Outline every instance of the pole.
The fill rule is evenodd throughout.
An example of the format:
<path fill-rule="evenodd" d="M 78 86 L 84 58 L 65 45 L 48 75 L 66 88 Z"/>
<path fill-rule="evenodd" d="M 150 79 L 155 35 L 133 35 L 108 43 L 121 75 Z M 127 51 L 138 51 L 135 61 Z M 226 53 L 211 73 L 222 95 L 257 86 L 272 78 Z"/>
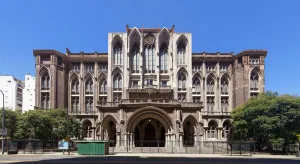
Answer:
<path fill-rule="evenodd" d="M 66 107 L 66 111 L 67 125 L 67 136 L 69 140 L 68 143 L 68 155 L 70 155 L 70 141 L 69 128 L 69 123 L 68 114 L 68 110 Z"/>
<path fill-rule="evenodd" d="M 4 121 L 5 117 L 4 114 L 4 94 L 0 89 L 1 94 L 2 92 L 3 97 L 3 101 L 2 116 L 2 135 L 1 133 L 2 139 L 2 154 L 4 154 L 4 138 L 3 134 L 4 130 Z"/>

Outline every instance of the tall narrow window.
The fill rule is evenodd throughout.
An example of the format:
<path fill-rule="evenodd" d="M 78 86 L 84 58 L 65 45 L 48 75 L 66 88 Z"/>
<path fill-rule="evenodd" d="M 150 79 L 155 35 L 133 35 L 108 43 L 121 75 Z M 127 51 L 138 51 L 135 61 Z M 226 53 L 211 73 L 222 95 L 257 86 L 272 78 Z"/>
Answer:
<path fill-rule="evenodd" d="M 180 73 L 178 77 L 178 91 L 186 91 L 186 77 L 184 73 Z"/>
<path fill-rule="evenodd" d="M 213 97 L 207 97 L 207 110 L 209 113 L 213 113 L 214 109 L 214 104 L 215 106 L 214 99 Z"/>
<path fill-rule="evenodd" d="M 201 85 L 200 81 L 201 83 L 200 77 L 196 75 L 196 76 L 193 77 L 193 87 L 192 85 L 193 89 L 193 94 L 200 94 L 201 92 Z"/>
<path fill-rule="evenodd" d="M 48 73 L 45 73 L 42 77 L 42 90 L 49 90 L 50 88 L 50 77 Z"/>
<path fill-rule="evenodd" d="M 49 93 L 42 93 L 41 99 L 42 107 L 45 109 L 50 109 L 50 102 Z"/>
<path fill-rule="evenodd" d="M 79 83 L 78 79 L 74 79 L 76 80 L 73 80 L 71 86 L 72 90 L 72 94 L 79 94 Z"/>
<path fill-rule="evenodd" d="M 250 90 L 253 91 L 258 91 L 258 83 L 259 77 L 257 73 L 256 72 L 252 72 L 250 78 Z"/>
<path fill-rule="evenodd" d="M 226 113 L 227 111 L 228 113 L 228 97 L 222 97 L 221 100 L 221 108 L 222 112 Z"/>
<path fill-rule="evenodd" d="M 177 48 L 177 54 L 178 52 L 177 59 L 177 64 L 181 65 L 179 64 L 185 64 L 186 48 L 185 44 L 181 42 L 181 44 L 180 42 Z"/>
<path fill-rule="evenodd" d="M 214 79 L 211 77 L 210 76 L 207 80 L 207 94 L 213 95 L 214 93 Z"/>
<path fill-rule="evenodd" d="M 168 63 L 167 65 L 168 61 L 168 52 L 167 45 L 163 44 L 160 50 L 160 69 L 162 73 L 167 73 L 168 67 Z"/>
<path fill-rule="evenodd" d="M 224 95 L 228 95 L 228 80 L 226 78 L 222 78 L 221 83 L 221 94 Z"/>
<path fill-rule="evenodd" d="M 222 132 L 223 130 L 222 134 L 222 138 L 228 138 L 229 133 L 231 125 L 230 125 L 229 121 L 225 121 L 223 124 L 223 127 Z"/>
<path fill-rule="evenodd" d="M 78 113 L 80 111 L 79 108 L 79 97 L 72 97 L 71 101 L 72 105 L 72 112 L 74 113 Z"/>
<path fill-rule="evenodd" d="M 114 47 L 114 64 L 117 65 L 121 65 L 122 63 L 122 56 L 123 58 L 122 53 L 122 44 L 119 42 L 117 42 Z"/>
<path fill-rule="evenodd" d="M 214 121 L 210 121 L 208 125 L 208 138 L 213 138 L 217 139 L 218 133 L 217 132 L 217 128 L 218 126 L 216 122 Z"/>
<path fill-rule="evenodd" d="M 93 87 L 93 83 L 92 79 L 90 79 L 86 81 L 85 86 L 85 91 L 87 92 L 84 92 L 88 95 L 92 95 L 93 93 L 94 88 Z"/>
<path fill-rule="evenodd" d="M 86 104 L 85 108 L 86 106 L 85 110 L 88 114 L 89 113 L 93 112 L 93 98 L 91 97 L 86 97 Z"/>
<path fill-rule="evenodd" d="M 100 83 L 100 94 L 107 94 L 107 81 L 106 80 L 102 80 Z"/>
<path fill-rule="evenodd" d="M 120 74 L 116 74 L 113 79 L 113 90 L 116 91 L 122 91 L 122 76 L 121 78 Z"/>
<path fill-rule="evenodd" d="M 144 58 L 145 56 L 145 65 L 146 73 L 155 73 L 155 48 L 154 44 L 149 44 L 151 45 L 146 44 L 145 47 L 144 54 L 145 54 Z"/>
<path fill-rule="evenodd" d="M 135 44 L 132 51 L 132 60 L 133 58 L 132 63 L 132 69 L 133 73 L 139 73 L 139 55 L 140 57 L 139 52 L 139 46 L 136 44 Z"/>

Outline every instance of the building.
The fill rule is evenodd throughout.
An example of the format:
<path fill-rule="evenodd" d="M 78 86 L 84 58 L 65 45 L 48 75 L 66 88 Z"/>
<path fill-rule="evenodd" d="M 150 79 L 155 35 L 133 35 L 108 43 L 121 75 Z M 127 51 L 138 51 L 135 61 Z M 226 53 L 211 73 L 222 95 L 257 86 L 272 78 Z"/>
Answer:
<path fill-rule="evenodd" d="M 23 99 L 22 112 L 26 112 L 26 111 L 34 109 L 35 103 L 35 77 L 34 77 L 29 74 L 28 74 L 26 75 L 25 76 L 25 80 L 23 81 L 24 85 L 23 92 Z"/>
<path fill-rule="evenodd" d="M 82 52 L 74 53 L 68 49 L 63 53 L 53 50 L 33 50 L 36 61 L 36 107 L 47 109 L 61 107 L 68 108 L 69 112 L 77 117 L 82 125 L 82 135 L 83 139 L 112 140 L 116 142 L 110 146 L 115 146 L 117 150 L 132 150 L 138 147 L 156 145 L 159 139 L 159 147 L 164 147 L 166 151 L 173 146 L 179 151 L 184 147 L 201 145 L 202 141 L 219 141 L 226 140 L 230 125 L 230 113 L 233 108 L 243 104 L 246 100 L 264 90 L 264 61 L 267 54 L 266 50 L 246 50 L 236 54 L 232 53 L 220 53 L 192 52 L 192 34 L 175 32 L 174 28 L 131 28 L 126 25 L 126 32 L 108 33 L 108 53 L 102 53 L 95 52 L 91 53 Z"/>
<path fill-rule="evenodd" d="M 18 109 L 22 109 L 22 93 L 23 85 L 22 81 L 19 80 L 12 76 L 6 75 L 0 75 L 0 90 L 3 92 L 4 96 L 4 107 L 10 109 L 14 110 Z M 3 96 L 1 93 L 0 95 L 0 99 L 1 109 L 3 106 Z"/>

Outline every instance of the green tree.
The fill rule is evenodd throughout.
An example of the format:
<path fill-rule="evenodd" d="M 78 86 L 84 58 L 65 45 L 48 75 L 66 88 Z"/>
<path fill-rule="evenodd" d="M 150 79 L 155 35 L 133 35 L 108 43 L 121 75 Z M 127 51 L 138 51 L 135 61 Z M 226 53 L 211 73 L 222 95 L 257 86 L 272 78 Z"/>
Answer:
<path fill-rule="evenodd" d="M 297 140 L 297 135 L 300 131 L 300 98 L 296 96 L 287 95 L 283 95 L 279 96 L 276 92 L 268 92 L 259 95 L 257 98 L 252 98 L 248 100 L 245 104 L 233 110 L 233 111 L 231 116 L 233 120 L 234 130 L 233 139 L 238 140 L 255 140 L 258 142 L 258 146 L 263 147 L 263 143 L 276 142 L 281 142 L 285 145 L 289 143 L 295 143 Z"/>
<path fill-rule="evenodd" d="M 17 130 L 17 123 L 19 119 L 20 115 L 21 117 L 21 112 L 17 111 L 14 111 L 10 109 L 5 109 L 4 113 L 5 119 L 4 123 L 4 127 L 7 128 L 7 136 L 11 138 L 13 138 L 15 133 Z M 2 110 L 1 108 L 0 115 L 0 128 L 2 128 Z"/>

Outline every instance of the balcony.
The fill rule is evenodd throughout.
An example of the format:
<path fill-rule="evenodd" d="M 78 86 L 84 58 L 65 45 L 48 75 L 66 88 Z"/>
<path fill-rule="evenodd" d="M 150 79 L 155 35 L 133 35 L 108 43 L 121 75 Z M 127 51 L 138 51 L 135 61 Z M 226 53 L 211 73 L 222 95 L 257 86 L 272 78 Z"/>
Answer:
<path fill-rule="evenodd" d="M 76 110 L 72 110 L 71 109 L 70 114 L 75 115 L 94 115 L 98 112 L 94 111 L 84 111 Z"/>

